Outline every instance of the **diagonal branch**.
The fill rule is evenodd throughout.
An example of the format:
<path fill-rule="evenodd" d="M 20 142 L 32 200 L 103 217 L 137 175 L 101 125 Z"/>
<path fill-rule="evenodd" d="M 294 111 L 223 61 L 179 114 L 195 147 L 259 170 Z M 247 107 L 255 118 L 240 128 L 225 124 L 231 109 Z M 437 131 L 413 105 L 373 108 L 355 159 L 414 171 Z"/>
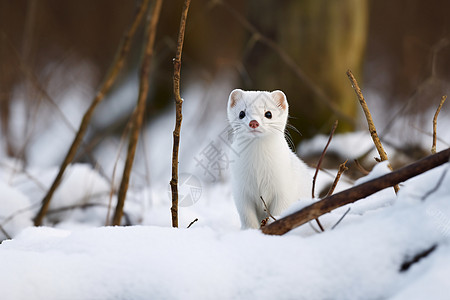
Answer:
<path fill-rule="evenodd" d="M 124 36 L 119 47 L 111 68 L 90 106 L 83 117 L 82 121 L 70 148 L 69 149 L 61 165 L 58 173 L 47 193 L 42 200 L 42 206 L 38 213 L 34 219 L 34 226 L 40 226 L 50 204 L 52 197 L 62 180 L 65 171 L 67 167 L 73 160 L 86 132 L 95 109 L 112 87 L 125 62 L 128 53 L 131 47 L 131 42 L 134 35 L 143 18 L 148 6 L 149 0 L 143 0 L 141 5 L 131 26 Z"/>
<path fill-rule="evenodd" d="M 175 128 L 173 132 L 173 141 L 172 164 L 172 177 L 170 182 L 172 197 L 172 204 L 171 208 L 172 224 L 173 227 L 178 227 L 178 158 L 180 137 L 180 133 L 182 118 L 182 106 L 183 100 L 180 95 L 180 81 L 181 59 L 187 15 L 189 10 L 190 0 L 185 0 L 182 12 L 178 37 L 176 54 L 174 62 L 173 88 L 175 97 L 176 111 L 176 119 Z"/>
<path fill-rule="evenodd" d="M 352 70 L 347 70 L 347 75 L 352 84 L 352 88 L 353 87 L 358 98 L 365 115 L 368 125 L 370 133 L 376 148 L 380 156 L 381 161 L 389 160 L 385 151 L 379 138 L 369 109 L 356 79 L 351 71 Z M 399 191 L 399 186 L 394 184 L 394 189 L 396 193 Z M 389 163 L 388 167 L 392 170 L 392 167 Z"/>
<path fill-rule="evenodd" d="M 293 229 L 337 208 L 347 204 L 355 202 L 386 188 L 393 186 L 436 167 L 445 163 L 449 162 L 450 154 L 450 147 L 448 149 L 422 159 L 412 164 L 375 179 L 333 195 L 325 198 L 303 209 L 274 222 L 266 226 L 262 229 L 263 233 L 271 235 L 282 235 Z"/>
<path fill-rule="evenodd" d="M 154 43 L 156 35 L 156 30 L 158 23 L 163 0 L 156 0 L 152 9 L 149 13 L 148 25 L 144 51 L 141 63 L 140 72 L 140 77 L 139 94 L 135 111 L 134 119 L 132 124 L 126 160 L 121 183 L 119 188 L 117 204 L 113 218 L 112 224 L 117 226 L 120 225 L 123 214 L 123 210 L 129 182 L 131 170 L 133 165 L 140 130 L 142 125 L 149 88 L 149 78 L 151 62 L 154 50 Z"/>

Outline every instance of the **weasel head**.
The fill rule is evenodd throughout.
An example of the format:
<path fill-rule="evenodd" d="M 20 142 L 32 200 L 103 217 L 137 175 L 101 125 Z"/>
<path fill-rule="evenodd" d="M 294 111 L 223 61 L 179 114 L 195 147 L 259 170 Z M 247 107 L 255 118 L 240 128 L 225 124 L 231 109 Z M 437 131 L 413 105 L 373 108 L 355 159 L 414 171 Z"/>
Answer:
<path fill-rule="evenodd" d="M 231 92 L 228 100 L 227 111 L 228 120 L 232 128 L 234 135 L 238 136 L 253 137 L 261 137 L 275 134 L 284 136 L 284 132 L 288 116 L 288 104 L 285 94 L 281 91 L 277 90 L 272 92 L 258 91 L 244 91 L 240 89 L 236 89 Z"/>

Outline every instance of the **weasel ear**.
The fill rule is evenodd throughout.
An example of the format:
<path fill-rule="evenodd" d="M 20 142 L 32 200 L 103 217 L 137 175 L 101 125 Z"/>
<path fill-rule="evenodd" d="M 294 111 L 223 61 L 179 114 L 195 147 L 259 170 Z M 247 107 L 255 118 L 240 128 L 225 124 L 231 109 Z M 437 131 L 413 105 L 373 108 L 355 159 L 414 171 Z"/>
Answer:
<path fill-rule="evenodd" d="M 233 108 L 237 103 L 239 101 L 242 99 L 244 91 L 240 89 L 236 89 L 231 92 L 229 97 L 228 104 L 229 108 Z"/>
<path fill-rule="evenodd" d="M 271 92 L 271 94 L 272 98 L 277 106 L 284 110 L 286 110 L 288 106 L 287 100 L 285 95 L 282 91 L 278 90 Z"/>

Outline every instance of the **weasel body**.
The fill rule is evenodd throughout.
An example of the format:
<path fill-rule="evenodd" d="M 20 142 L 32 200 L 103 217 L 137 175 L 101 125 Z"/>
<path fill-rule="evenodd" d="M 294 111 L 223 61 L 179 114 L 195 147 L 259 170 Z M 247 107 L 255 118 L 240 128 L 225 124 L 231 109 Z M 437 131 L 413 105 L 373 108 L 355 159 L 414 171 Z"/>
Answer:
<path fill-rule="evenodd" d="M 227 112 L 228 119 L 231 126 L 233 135 L 231 164 L 232 188 L 234 200 L 241 219 L 242 228 L 259 228 L 261 221 L 267 217 L 264 205 L 260 198 L 262 197 L 272 215 L 278 215 L 296 201 L 303 197 L 310 197 L 312 180 L 305 163 L 298 158 L 290 149 L 285 138 L 284 134 L 288 116 L 288 104 L 285 94 L 280 91 L 269 92 L 257 91 L 245 91 L 237 89 L 232 91 L 228 99 Z"/>

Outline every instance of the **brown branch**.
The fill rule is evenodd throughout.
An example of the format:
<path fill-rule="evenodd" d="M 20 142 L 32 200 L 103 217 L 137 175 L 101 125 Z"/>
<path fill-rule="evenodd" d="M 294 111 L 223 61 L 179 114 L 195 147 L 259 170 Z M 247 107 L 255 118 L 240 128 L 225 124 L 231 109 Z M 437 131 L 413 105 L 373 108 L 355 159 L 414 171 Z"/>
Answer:
<path fill-rule="evenodd" d="M 315 185 L 317 176 L 324 157 L 331 141 L 338 124 L 338 120 L 336 120 L 334 124 L 330 133 L 330 135 L 326 145 L 323 150 L 316 167 L 315 173 L 313 177 L 312 190 L 312 198 L 316 197 L 315 196 Z M 323 227 L 318 218 L 314 219 L 321 230 L 323 232 L 325 231 Z"/>
<path fill-rule="evenodd" d="M 448 149 L 427 157 L 407 166 L 375 179 L 328 197 L 298 211 L 266 226 L 262 229 L 263 233 L 273 235 L 282 235 L 289 231 L 310 221 L 341 206 L 358 201 L 388 187 L 393 186 L 436 167 L 448 162 L 450 157 L 450 147 Z"/>
<path fill-rule="evenodd" d="M 364 112 L 368 125 L 371 136 L 377 150 L 380 156 L 381 161 L 389 160 L 385 151 L 379 138 L 370 112 L 357 81 L 354 76 L 351 70 L 347 70 L 347 75 L 352 84 L 352 85 L 359 100 L 361 106 Z M 394 184 L 394 189 L 396 193 L 399 191 L 399 186 Z M 388 163 L 388 167 L 392 170 L 392 166 Z"/>
<path fill-rule="evenodd" d="M 174 64 L 173 86 L 176 108 L 176 119 L 175 128 L 173 132 L 173 141 L 172 164 L 172 177 L 170 183 L 172 195 L 172 204 L 171 208 L 172 224 L 173 227 L 178 227 L 178 157 L 179 149 L 180 133 L 182 118 L 182 106 L 183 100 L 180 95 L 180 82 L 181 60 L 185 29 L 188 10 L 189 10 L 190 0 L 185 0 L 182 12 L 178 36 L 176 56 L 175 55 Z"/>
<path fill-rule="evenodd" d="M 315 173 L 313 177 L 312 190 L 312 198 L 316 197 L 315 196 L 315 185 L 317 176 L 324 157 L 331 141 L 338 124 L 338 120 L 336 120 L 334 124 L 330 133 L 329 138 L 320 157 L 316 167 Z"/>
<path fill-rule="evenodd" d="M 431 153 L 434 154 L 436 153 L 436 139 L 437 133 L 436 135 L 437 129 L 437 119 L 440 111 L 443 105 L 446 100 L 447 96 L 445 95 L 443 96 L 442 97 L 440 103 L 435 113 L 433 120 L 433 140 L 432 144 Z"/>
<path fill-rule="evenodd" d="M 62 180 L 65 171 L 67 167 L 73 160 L 87 130 L 88 125 L 93 115 L 95 109 L 112 87 L 119 73 L 122 69 L 130 49 L 132 39 L 147 9 L 149 0 L 143 0 L 140 8 L 131 26 L 124 36 L 119 47 L 111 68 L 90 106 L 85 113 L 75 137 L 61 165 L 58 173 L 47 193 L 43 198 L 41 208 L 34 219 L 35 226 L 40 226 L 49 206 L 52 197 Z"/>
<path fill-rule="evenodd" d="M 348 169 L 346 166 L 346 164 L 348 160 L 347 159 L 344 163 L 340 164 L 339 169 L 334 181 L 327 194 L 326 197 L 328 197 L 332 195 L 339 181 L 341 176 L 344 172 L 348 170 Z"/>
<path fill-rule="evenodd" d="M 149 78 L 151 62 L 154 50 L 154 44 L 158 22 L 162 5 L 162 0 L 156 0 L 151 11 L 148 12 L 147 26 L 146 31 L 146 37 L 143 55 L 140 68 L 140 74 L 139 93 L 131 129 L 126 161 L 121 182 L 118 193 L 118 198 L 112 224 L 116 226 L 120 225 L 122 217 L 131 171 L 133 165 L 139 134 L 143 121 L 145 106 L 148 94 L 149 86 Z"/>

